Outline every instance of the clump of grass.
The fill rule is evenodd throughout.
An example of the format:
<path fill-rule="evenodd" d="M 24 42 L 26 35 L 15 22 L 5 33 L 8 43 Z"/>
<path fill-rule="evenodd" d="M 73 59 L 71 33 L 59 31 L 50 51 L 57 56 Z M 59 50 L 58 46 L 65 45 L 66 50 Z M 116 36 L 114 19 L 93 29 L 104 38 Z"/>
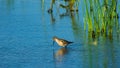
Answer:
<path fill-rule="evenodd" d="M 87 1 L 89 0 L 84 0 L 85 7 L 82 8 L 85 8 L 85 16 L 84 20 L 85 20 L 84 22 L 85 26 L 85 30 L 87 25 L 87 29 L 89 33 L 90 31 L 91 35 L 92 36 L 93 36 L 92 32 L 93 34 L 94 32 L 94 36 L 97 36 L 97 34 L 101 33 L 105 35 L 107 34 L 108 35 L 111 37 L 113 30 L 113 26 L 114 28 L 115 23 L 118 24 L 117 20 L 118 20 L 119 17 L 117 11 L 116 12 L 117 8 L 117 0 L 111 0 L 113 1 L 105 0 L 101 1 L 104 3 L 100 3 L 100 0 L 95 1 L 97 0 L 91 0 Z M 119 25 L 115 25 L 117 26 Z"/>

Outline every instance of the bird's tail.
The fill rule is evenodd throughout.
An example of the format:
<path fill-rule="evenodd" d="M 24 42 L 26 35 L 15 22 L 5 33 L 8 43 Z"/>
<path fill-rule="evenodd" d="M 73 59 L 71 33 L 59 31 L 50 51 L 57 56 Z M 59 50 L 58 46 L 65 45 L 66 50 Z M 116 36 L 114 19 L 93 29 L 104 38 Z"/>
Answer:
<path fill-rule="evenodd" d="M 74 42 L 68 42 L 70 44 Z"/>

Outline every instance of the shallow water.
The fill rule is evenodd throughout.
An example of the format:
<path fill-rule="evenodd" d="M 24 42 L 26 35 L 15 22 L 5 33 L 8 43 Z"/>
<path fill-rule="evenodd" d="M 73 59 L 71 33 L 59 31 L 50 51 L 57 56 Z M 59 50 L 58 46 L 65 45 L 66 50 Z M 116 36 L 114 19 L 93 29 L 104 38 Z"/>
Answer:
<path fill-rule="evenodd" d="M 0 68 L 119 68 L 120 66 L 120 41 L 120 30 L 116 31 L 116 26 L 113 27 L 113 31 L 112 35 L 105 35 L 100 34 L 100 36 L 94 39 L 91 37 L 89 32 L 86 32 L 89 30 L 85 30 L 84 23 L 84 17 L 85 15 L 82 8 L 83 4 L 83 0 L 80 1 L 79 8 L 79 12 L 77 13 L 73 13 L 73 15 L 65 14 L 65 9 L 59 8 L 57 4 L 55 5 L 54 6 L 54 10 L 52 14 L 50 14 L 46 11 L 50 8 L 50 0 L 34 0 L 36 1 L 30 0 L 0 0 Z M 57 37 L 66 39 L 67 40 L 75 42 L 66 48 L 59 47 L 56 43 L 53 45 L 52 37 L 54 36 L 58 36 Z M 118 26 L 120 26 L 120 19 L 118 19 Z M 63 0 L 60 0 L 61 3 L 64 3 Z M 119 0 L 118 0 L 118 6 L 120 2 Z"/>

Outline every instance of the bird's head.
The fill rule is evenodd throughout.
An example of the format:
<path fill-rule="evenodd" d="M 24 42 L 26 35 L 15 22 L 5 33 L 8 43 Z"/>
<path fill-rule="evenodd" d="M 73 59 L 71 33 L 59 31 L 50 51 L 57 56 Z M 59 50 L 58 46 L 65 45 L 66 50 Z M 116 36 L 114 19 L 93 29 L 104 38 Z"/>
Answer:
<path fill-rule="evenodd" d="M 55 36 L 51 39 L 53 39 L 53 46 L 55 41 L 56 41 L 57 37 Z"/>
<path fill-rule="evenodd" d="M 54 42 L 57 38 L 55 35 L 53 38 L 53 40 Z"/>

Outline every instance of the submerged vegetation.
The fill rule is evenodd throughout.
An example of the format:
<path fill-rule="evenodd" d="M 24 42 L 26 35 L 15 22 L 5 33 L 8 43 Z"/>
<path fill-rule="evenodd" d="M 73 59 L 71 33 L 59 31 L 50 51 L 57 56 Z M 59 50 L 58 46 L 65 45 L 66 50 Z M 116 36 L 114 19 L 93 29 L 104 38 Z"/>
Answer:
<path fill-rule="evenodd" d="M 78 11 L 79 0 L 64 0 L 65 4 L 60 3 L 59 5 L 61 8 L 65 8 L 68 12 L 68 10 L 73 11 Z M 55 4 L 56 0 L 51 0 L 50 9 L 49 7 L 48 13 L 52 13 L 53 11 L 53 5 Z"/>

